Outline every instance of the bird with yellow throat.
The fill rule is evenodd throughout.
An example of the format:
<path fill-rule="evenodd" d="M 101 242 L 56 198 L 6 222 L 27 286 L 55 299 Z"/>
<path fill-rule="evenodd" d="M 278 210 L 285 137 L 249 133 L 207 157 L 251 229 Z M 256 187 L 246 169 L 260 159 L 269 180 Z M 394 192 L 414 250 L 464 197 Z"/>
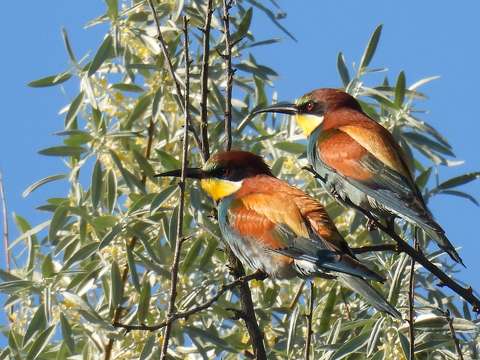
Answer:
<path fill-rule="evenodd" d="M 395 317 L 400 317 L 400 313 L 374 288 L 366 280 L 384 281 L 383 277 L 371 270 L 357 259 L 321 204 L 304 192 L 273 176 L 269 168 L 261 157 L 249 152 L 241 151 L 230 151 L 215 154 L 205 164 L 203 168 L 187 168 L 185 172 L 186 177 L 199 180 L 201 188 L 217 203 L 219 225 L 223 238 L 242 263 L 253 270 L 260 270 L 274 278 L 283 278 L 320 276 L 326 278 L 336 278 L 343 284 L 361 295 L 374 307 Z M 181 170 L 173 170 L 156 176 L 181 176 Z"/>

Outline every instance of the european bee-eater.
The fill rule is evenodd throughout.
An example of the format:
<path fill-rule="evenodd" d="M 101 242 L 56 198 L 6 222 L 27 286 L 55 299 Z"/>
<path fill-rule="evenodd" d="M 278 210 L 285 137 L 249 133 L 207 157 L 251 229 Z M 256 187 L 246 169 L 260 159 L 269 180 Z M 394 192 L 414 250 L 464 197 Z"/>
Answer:
<path fill-rule="evenodd" d="M 298 125 L 308 139 L 307 149 L 309 162 L 322 180 L 326 190 L 339 196 L 344 203 L 351 203 L 373 214 L 379 218 L 390 218 L 394 215 L 422 228 L 451 258 L 462 264 L 462 260 L 440 226 L 434 219 L 425 203 L 421 193 L 415 183 L 414 178 L 406 163 L 404 153 L 390 132 L 363 112 L 359 103 L 354 97 L 343 91 L 325 88 L 312 91 L 301 97 L 294 103 L 282 102 L 253 111 L 251 115 L 268 112 L 283 113 L 293 115 Z"/>
<path fill-rule="evenodd" d="M 302 191 L 273 176 L 269 168 L 261 157 L 249 152 L 239 151 L 220 152 L 211 157 L 202 168 L 186 168 L 186 177 L 200 180 L 200 186 L 217 204 L 219 225 L 223 237 L 238 258 L 246 265 L 254 270 L 260 270 L 274 278 L 290 278 L 296 275 L 303 277 L 318 276 L 329 278 L 338 278 L 344 284 L 361 295 L 378 310 L 386 312 L 396 317 L 400 317 L 399 312 L 384 299 L 366 280 L 384 281 L 384 279 L 361 263 L 356 258 L 320 203 Z M 180 176 L 181 170 L 173 170 L 157 176 Z"/>

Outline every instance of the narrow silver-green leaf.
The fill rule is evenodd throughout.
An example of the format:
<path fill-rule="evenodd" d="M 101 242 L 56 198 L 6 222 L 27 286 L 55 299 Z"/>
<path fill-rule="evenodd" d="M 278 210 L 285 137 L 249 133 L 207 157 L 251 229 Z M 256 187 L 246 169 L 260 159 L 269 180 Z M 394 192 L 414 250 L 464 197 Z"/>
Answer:
<path fill-rule="evenodd" d="M 123 295 L 123 283 L 122 283 L 120 270 L 117 263 L 114 261 L 111 266 L 111 301 L 112 309 L 116 308 L 121 304 Z"/>
<path fill-rule="evenodd" d="M 26 357 L 26 360 L 34 360 L 39 358 L 50 339 L 54 334 L 55 325 L 52 325 L 41 333 L 34 342 L 31 347 Z"/>
<path fill-rule="evenodd" d="M 44 331 L 47 325 L 46 313 L 44 304 L 40 304 L 37 309 L 30 322 L 23 338 L 23 346 L 25 347 L 29 340 L 31 340 L 34 334 L 38 332 Z"/>
<path fill-rule="evenodd" d="M 147 276 L 143 283 L 137 310 L 137 319 L 140 324 L 143 324 L 149 312 L 150 301 L 151 295 L 151 286 Z"/>
<path fill-rule="evenodd" d="M 101 163 L 98 159 L 94 165 L 94 169 L 92 174 L 91 187 L 91 197 L 92 205 L 95 209 L 98 205 L 102 194 L 102 181 L 103 175 Z"/>
<path fill-rule="evenodd" d="M 365 68 L 369 65 L 373 57 L 377 47 L 381 34 L 382 29 L 382 25 L 379 25 L 374 31 L 369 41 L 360 61 L 359 66 L 359 71 L 360 73 L 364 72 Z"/>
<path fill-rule="evenodd" d="M 65 72 L 57 75 L 48 76 L 28 83 L 28 86 L 33 87 L 45 87 L 54 86 L 62 83 L 70 79 L 72 76 L 69 72 Z"/>
<path fill-rule="evenodd" d="M 88 69 L 88 76 L 92 76 L 101 66 L 108 57 L 110 55 L 112 48 L 112 44 L 113 44 L 111 35 L 108 35 L 104 40 L 101 45 L 91 63 Z"/>
<path fill-rule="evenodd" d="M 357 352 L 365 346 L 370 336 L 370 332 L 365 332 L 349 340 L 341 345 L 335 352 L 331 358 L 331 360 L 339 360 L 345 358 L 353 353 Z"/>
<path fill-rule="evenodd" d="M 43 149 L 37 152 L 39 153 L 39 154 L 47 156 L 79 156 L 86 152 L 88 150 L 84 148 L 79 146 L 64 146 L 60 145 L 62 146 L 56 146 Z"/>
<path fill-rule="evenodd" d="M 75 350 L 75 344 L 71 327 L 68 321 L 63 312 L 60 313 L 61 330 L 63 339 L 71 354 L 74 354 Z"/>
<path fill-rule="evenodd" d="M 22 194 L 24 198 L 28 196 L 31 193 L 40 187 L 48 183 L 58 180 L 66 178 L 68 176 L 65 174 L 59 174 L 55 175 L 51 175 L 37 181 L 28 187 Z"/>
<path fill-rule="evenodd" d="M 65 120 L 65 127 L 66 129 L 70 128 L 71 125 L 75 119 L 79 112 L 82 104 L 84 95 L 83 91 L 81 91 L 77 96 L 71 103 L 68 110 Z"/>
<path fill-rule="evenodd" d="M 346 65 L 344 56 L 342 52 L 339 52 L 337 58 L 337 69 L 340 76 L 343 84 L 345 88 L 350 82 L 350 76 L 347 65 Z"/>

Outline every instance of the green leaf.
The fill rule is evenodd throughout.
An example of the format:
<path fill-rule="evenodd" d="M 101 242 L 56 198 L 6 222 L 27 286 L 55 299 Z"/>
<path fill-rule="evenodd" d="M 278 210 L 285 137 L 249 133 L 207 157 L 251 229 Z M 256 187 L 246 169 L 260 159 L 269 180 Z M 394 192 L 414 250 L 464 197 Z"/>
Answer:
<path fill-rule="evenodd" d="M 51 277 L 55 275 L 55 270 L 51 254 L 48 254 L 44 259 L 42 263 L 41 269 L 43 277 L 46 278 L 47 278 Z"/>
<path fill-rule="evenodd" d="M 304 144 L 288 142 L 289 141 L 280 141 L 282 142 L 278 142 L 273 146 L 275 147 L 286 152 L 293 154 L 302 154 L 306 151 L 306 147 Z"/>
<path fill-rule="evenodd" d="M 111 267 L 111 309 L 115 309 L 122 303 L 123 293 L 123 286 L 121 274 L 117 263 L 113 260 Z"/>
<path fill-rule="evenodd" d="M 430 167 L 424 171 L 416 178 L 415 182 L 419 189 L 423 189 L 426 185 L 427 184 L 429 179 L 432 172 L 432 167 Z"/>
<path fill-rule="evenodd" d="M 64 41 L 65 47 L 67 51 L 68 57 L 69 55 L 70 60 L 73 64 L 77 64 L 77 61 L 71 46 L 66 29 L 64 28 L 62 28 L 62 37 Z"/>
<path fill-rule="evenodd" d="M 117 224 L 104 236 L 100 243 L 98 247 L 99 250 L 101 250 L 107 246 L 111 243 L 118 233 L 120 233 L 123 227 L 122 224 Z"/>
<path fill-rule="evenodd" d="M 181 267 L 181 271 L 187 274 L 193 264 L 198 258 L 202 247 L 203 241 L 203 239 L 199 238 L 197 238 L 190 247 L 186 255 L 183 260 Z"/>
<path fill-rule="evenodd" d="M 143 283 L 137 310 L 137 319 L 140 324 L 144 324 L 146 317 L 149 313 L 150 302 L 151 294 L 151 286 L 147 276 L 145 279 Z"/>
<path fill-rule="evenodd" d="M 361 61 L 360 61 L 358 70 L 359 74 L 363 73 L 370 63 L 373 57 L 377 47 L 381 34 L 382 29 L 382 25 L 379 25 L 374 31 L 362 56 Z"/>
<path fill-rule="evenodd" d="M 417 148 L 421 148 L 421 147 L 425 146 L 431 150 L 447 155 L 451 156 L 455 156 L 450 147 L 448 147 L 443 144 L 436 142 L 422 134 L 414 132 L 404 132 L 403 135 L 407 140 L 410 143 Z"/>
<path fill-rule="evenodd" d="M 375 324 L 372 329 L 370 336 L 368 340 L 367 349 L 367 357 L 371 356 L 376 349 L 379 338 L 382 328 L 382 326 L 385 320 L 385 317 L 382 317 L 376 321 Z"/>
<path fill-rule="evenodd" d="M 103 175 L 101 163 L 98 159 L 94 165 L 94 169 L 92 174 L 91 187 L 91 196 L 92 206 L 96 209 L 98 205 L 102 194 L 102 181 Z"/>
<path fill-rule="evenodd" d="M 140 359 L 138 360 L 145 360 L 149 359 L 151 355 L 152 355 L 154 350 L 154 346 L 156 342 L 156 336 L 155 334 L 151 334 L 147 339 L 140 355 Z"/>
<path fill-rule="evenodd" d="M 15 280 L 13 281 L 9 281 L 1 283 L 0 284 L 0 292 L 9 293 L 14 293 L 31 287 L 35 284 L 31 281 L 25 280 Z"/>
<path fill-rule="evenodd" d="M 87 151 L 87 149 L 77 146 L 53 146 L 55 147 L 51 147 L 44 149 L 40 150 L 38 153 L 42 155 L 49 156 L 79 156 Z"/>
<path fill-rule="evenodd" d="M 254 75 L 255 89 L 256 106 L 265 106 L 267 103 L 267 98 L 264 86 L 266 84 L 261 79 L 255 76 Z"/>
<path fill-rule="evenodd" d="M 249 8 L 245 13 L 242 18 L 240 23 L 237 28 L 238 29 L 231 37 L 231 42 L 233 43 L 239 41 L 247 34 L 250 27 L 253 13 L 253 8 Z"/>
<path fill-rule="evenodd" d="M 59 206 L 55 211 L 52 217 L 49 229 L 48 238 L 50 242 L 50 243 L 55 244 L 57 239 L 56 235 L 59 230 L 63 227 L 66 221 L 68 213 L 68 209 L 63 206 Z"/>
<path fill-rule="evenodd" d="M 115 172 L 113 170 L 109 170 L 107 174 L 106 190 L 107 194 L 107 207 L 110 213 L 112 213 L 116 203 L 117 195 L 117 184 Z"/>
<path fill-rule="evenodd" d="M 75 344 L 73 336 L 71 327 L 68 321 L 63 312 L 60 313 L 61 330 L 62 336 L 64 341 L 70 352 L 70 354 L 74 354 L 75 352 Z"/>
<path fill-rule="evenodd" d="M 397 81 L 395 89 L 395 103 L 398 107 L 402 107 L 405 98 L 406 82 L 405 75 L 404 71 L 401 71 L 397 79 Z"/>
<path fill-rule="evenodd" d="M 218 348 L 226 350 L 232 352 L 236 352 L 225 340 L 218 337 L 213 328 L 210 328 L 206 330 L 192 326 L 185 326 L 184 329 L 190 337 L 197 338 L 201 338 L 214 345 Z"/>
<path fill-rule="evenodd" d="M 153 177 L 155 173 L 152 167 L 146 158 L 138 150 L 134 149 L 132 150 L 135 160 L 140 168 L 144 176 L 149 177 Z"/>
<path fill-rule="evenodd" d="M 410 343 L 408 339 L 402 333 L 398 332 L 399 341 L 404 355 L 407 360 L 410 360 Z"/>
<path fill-rule="evenodd" d="M 93 242 L 82 247 L 72 254 L 72 256 L 68 258 L 65 262 L 63 267 L 62 270 L 63 271 L 67 269 L 77 262 L 85 259 L 88 258 L 97 252 L 99 247 L 97 242 Z"/>
<path fill-rule="evenodd" d="M 370 336 L 370 332 L 365 332 L 349 340 L 341 345 L 335 352 L 331 358 L 331 360 L 339 360 L 345 358 L 353 353 L 358 352 L 361 348 L 365 346 Z"/>
<path fill-rule="evenodd" d="M 299 306 L 297 305 L 293 311 L 290 317 L 290 319 L 287 338 L 287 356 L 290 357 L 291 351 L 293 346 L 295 335 L 297 321 L 300 310 Z"/>
<path fill-rule="evenodd" d="M 463 175 L 452 178 L 446 181 L 441 183 L 436 189 L 437 190 L 442 190 L 449 189 L 463 185 L 480 178 L 480 172 L 471 172 L 473 173 L 468 173 Z"/>
<path fill-rule="evenodd" d="M 70 79 L 72 76 L 69 72 L 65 72 L 57 75 L 48 76 L 28 83 L 28 86 L 33 87 L 45 87 L 54 86 L 62 83 Z"/>
<path fill-rule="evenodd" d="M 181 162 L 174 157 L 170 154 L 162 150 L 160 150 L 156 149 L 156 152 L 162 165 L 165 169 L 166 170 L 170 170 L 179 169 L 181 166 Z"/>
<path fill-rule="evenodd" d="M 65 128 L 70 128 L 73 122 L 78 114 L 79 111 L 83 100 L 84 94 L 82 90 L 77 96 L 71 103 L 68 110 L 65 120 Z"/>
<path fill-rule="evenodd" d="M 107 13 L 110 19 L 112 20 L 116 20 L 118 17 L 118 0 L 105 0 L 105 1 L 107 5 Z"/>
<path fill-rule="evenodd" d="M 320 322 L 319 331 L 321 334 L 327 331 L 329 328 L 332 317 L 332 315 L 336 301 L 337 293 L 337 289 L 334 285 L 329 293 L 329 294 L 325 303 L 324 309 L 322 313 Z"/>
<path fill-rule="evenodd" d="M 128 92 L 141 93 L 145 91 L 141 86 L 135 84 L 125 83 L 117 83 L 112 85 L 111 84 L 111 88 L 117 90 L 124 91 Z"/>
<path fill-rule="evenodd" d="M 122 163 L 114 151 L 110 150 L 110 154 L 113 161 L 122 175 L 123 178 L 126 184 L 132 193 L 135 193 L 137 188 L 140 192 L 145 193 L 145 188 L 143 184 L 131 173 L 126 169 L 123 167 Z"/>
<path fill-rule="evenodd" d="M 42 179 L 37 181 L 28 187 L 22 194 L 24 198 L 28 196 L 31 193 L 40 187 L 50 182 L 66 178 L 68 176 L 65 174 L 56 174 L 58 175 L 54 175 L 48 176 Z"/>
<path fill-rule="evenodd" d="M 478 206 L 480 206 L 479 202 L 477 201 L 475 197 L 467 193 L 461 191 L 453 190 L 442 190 L 444 191 L 440 191 L 439 194 L 445 194 L 454 196 L 461 197 L 470 201 L 474 204 Z"/>
<path fill-rule="evenodd" d="M 133 109 L 130 114 L 126 121 L 125 128 L 129 130 L 132 126 L 133 122 L 139 119 L 146 111 L 152 102 L 152 96 L 150 93 L 139 98 Z"/>
<path fill-rule="evenodd" d="M 337 58 L 337 69 L 342 81 L 342 82 L 345 88 L 350 82 L 350 76 L 347 65 L 346 66 L 344 56 L 342 52 L 339 52 Z"/>
<path fill-rule="evenodd" d="M 109 57 L 113 48 L 112 44 L 113 44 L 112 38 L 109 34 L 104 40 L 101 45 L 91 63 L 88 69 L 88 75 L 89 77 L 93 75 L 101 66 L 105 60 Z"/>
<path fill-rule="evenodd" d="M 54 334 L 55 325 L 52 325 L 40 334 L 32 345 L 26 357 L 26 360 L 33 360 L 38 359 L 44 349 L 48 343 L 50 339 Z"/>
<path fill-rule="evenodd" d="M 138 275 L 136 266 L 132 250 L 130 246 L 126 246 L 127 258 L 128 266 L 130 271 L 133 284 L 136 290 L 140 293 L 141 290 Z"/>
<path fill-rule="evenodd" d="M 47 325 L 46 313 L 44 304 L 41 304 L 37 309 L 30 322 L 23 338 L 23 347 L 31 340 L 35 333 L 39 332 L 44 331 Z"/>
<path fill-rule="evenodd" d="M 153 214 L 174 194 L 178 187 L 177 185 L 173 185 L 168 187 L 164 190 L 155 196 L 151 203 L 150 208 L 150 213 Z"/>

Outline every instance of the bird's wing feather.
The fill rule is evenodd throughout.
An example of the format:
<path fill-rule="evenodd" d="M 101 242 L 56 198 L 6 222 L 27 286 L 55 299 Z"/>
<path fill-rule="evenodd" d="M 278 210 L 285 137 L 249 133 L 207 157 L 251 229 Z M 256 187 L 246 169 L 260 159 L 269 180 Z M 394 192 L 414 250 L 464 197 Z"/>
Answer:
<path fill-rule="evenodd" d="M 323 271 L 328 270 L 341 272 L 379 281 L 384 279 L 370 270 L 352 256 L 350 251 L 345 252 L 336 247 L 334 242 L 328 242 L 319 234 L 322 232 L 313 229 L 308 218 L 304 218 L 292 194 L 277 187 L 275 193 L 253 193 L 240 197 L 233 202 L 228 212 L 228 221 L 233 230 L 243 237 L 246 237 L 258 242 L 266 249 L 294 259 L 308 262 L 318 267 Z"/>

